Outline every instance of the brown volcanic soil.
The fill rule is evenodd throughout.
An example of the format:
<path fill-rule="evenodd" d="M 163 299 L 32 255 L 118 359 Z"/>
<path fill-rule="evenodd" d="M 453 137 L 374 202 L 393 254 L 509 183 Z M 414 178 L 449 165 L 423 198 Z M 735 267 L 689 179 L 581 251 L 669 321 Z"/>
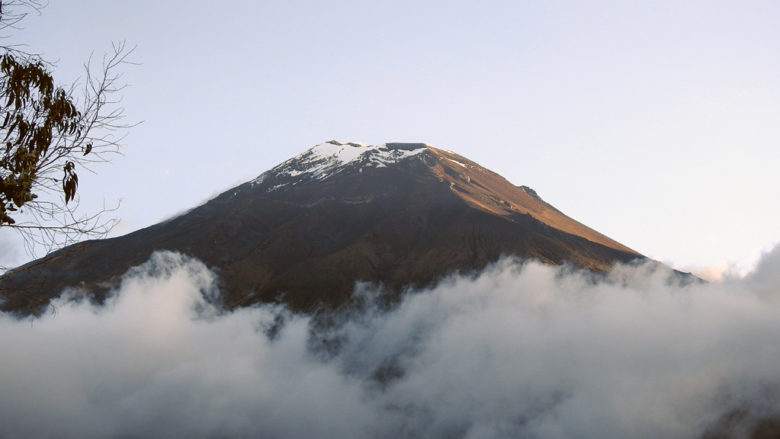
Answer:
<path fill-rule="evenodd" d="M 530 188 L 521 185 L 520 190 L 501 176 L 461 156 L 449 151 L 428 147 L 440 159 L 433 169 L 436 174 L 451 184 L 452 190 L 473 206 L 501 216 L 511 216 L 515 213 L 528 214 L 548 225 L 563 231 L 618 250 L 639 255 L 635 251 L 568 217 L 543 200 Z"/>
<path fill-rule="evenodd" d="M 198 258 L 216 271 L 221 279 L 224 305 L 229 308 L 261 302 L 283 301 L 296 310 L 308 311 L 318 306 L 338 306 L 348 301 L 356 280 L 382 283 L 393 296 L 407 286 L 423 287 L 456 270 L 464 272 L 479 270 L 504 255 L 534 258 L 553 264 L 570 263 L 597 271 L 605 269 L 617 261 L 629 261 L 643 256 L 566 216 L 539 198 L 531 189 L 514 186 L 502 177 L 454 153 L 429 147 L 427 151 L 386 168 L 349 168 L 327 179 L 269 191 L 277 181 L 271 178 L 258 184 L 246 183 L 181 216 L 118 238 L 83 243 L 62 250 L 16 270 L 0 279 L 0 290 L 4 295 L 3 309 L 24 314 L 38 312 L 66 286 L 79 286 L 99 300 L 129 267 L 145 262 L 153 251 L 163 249 L 179 251 Z"/>

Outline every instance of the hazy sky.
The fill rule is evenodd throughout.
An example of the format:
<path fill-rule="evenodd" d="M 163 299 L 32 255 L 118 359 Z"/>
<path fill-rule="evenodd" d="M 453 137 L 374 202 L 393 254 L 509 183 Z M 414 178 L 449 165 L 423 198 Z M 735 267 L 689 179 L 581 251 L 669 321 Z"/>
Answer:
<path fill-rule="evenodd" d="M 572 2 L 558 1 L 255 1 L 251 2 L 52 0 L 39 16 L 30 16 L 12 39 L 58 62 L 56 77 L 65 84 L 73 80 L 92 51 L 98 56 L 119 39 L 137 47 L 133 59 L 141 64 L 124 70 L 131 87 L 123 93 L 128 121 L 145 121 L 128 134 L 123 156 L 81 178 L 81 197 L 86 208 L 121 199 L 119 235 L 154 223 L 252 177 L 317 143 L 331 139 L 367 142 L 421 141 L 462 154 L 518 184 L 528 185 L 565 213 L 647 255 L 681 266 L 714 264 L 729 260 L 748 266 L 767 246 L 780 241 L 780 177 L 776 171 L 780 161 L 780 3 L 767 1 Z"/>

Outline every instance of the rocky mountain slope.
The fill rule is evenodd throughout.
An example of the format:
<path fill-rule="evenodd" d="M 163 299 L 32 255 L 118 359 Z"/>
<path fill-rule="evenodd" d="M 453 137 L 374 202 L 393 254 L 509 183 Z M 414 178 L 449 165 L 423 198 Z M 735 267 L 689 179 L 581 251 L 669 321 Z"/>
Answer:
<path fill-rule="evenodd" d="M 404 288 L 428 286 L 452 271 L 475 271 L 504 255 L 534 258 L 553 265 L 568 262 L 598 272 L 618 261 L 629 261 L 644 256 L 561 213 L 526 186 L 515 186 L 499 175 L 455 153 L 420 143 L 393 143 L 369 145 L 331 141 L 316 146 L 241 185 L 180 216 L 121 237 L 73 245 L 12 271 L 0 279 L 3 309 L 23 313 L 38 312 L 67 286 L 100 299 L 128 268 L 144 262 L 155 249 L 177 250 L 202 260 L 220 275 L 224 305 L 229 308 L 264 302 L 283 301 L 298 310 L 337 306 L 347 301 L 357 280 L 383 284 L 390 298 Z"/>

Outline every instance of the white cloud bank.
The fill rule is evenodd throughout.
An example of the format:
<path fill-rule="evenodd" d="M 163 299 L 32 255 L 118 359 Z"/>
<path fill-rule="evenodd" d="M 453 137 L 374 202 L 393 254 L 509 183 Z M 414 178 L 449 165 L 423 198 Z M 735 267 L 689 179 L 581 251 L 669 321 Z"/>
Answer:
<path fill-rule="evenodd" d="M 765 256 L 754 273 L 740 280 L 683 286 L 668 283 L 668 273 L 648 266 L 616 268 L 607 279 L 596 282 L 585 274 L 532 263 L 500 262 L 475 278 L 450 278 L 434 289 L 408 295 L 398 308 L 383 313 L 372 307 L 335 319 L 337 326 L 315 330 L 310 318 L 268 306 L 221 313 L 204 300 L 216 294 L 214 275 L 199 262 L 171 253 L 160 253 L 128 274 L 108 305 L 99 309 L 86 303 L 58 301 L 55 313 L 30 321 L 0 315 L 0 437 L 63 438 L 147 437 L 382 438 L 507 438 L 698 437 L 735 408 L 745 422 L 780 413 L 780 249 Z"/>

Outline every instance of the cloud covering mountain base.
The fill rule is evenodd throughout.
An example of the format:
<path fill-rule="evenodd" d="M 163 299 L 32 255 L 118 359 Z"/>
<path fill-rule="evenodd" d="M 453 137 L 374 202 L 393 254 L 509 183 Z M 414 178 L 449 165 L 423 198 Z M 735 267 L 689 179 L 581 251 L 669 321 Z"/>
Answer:
<path fill-rule="evenodd" d="M 361 284 L 355 294 L 357 309 L 313 318 L 270 305 L 225 312 L 212 305 L 218 294 L 216 276 L 198 261 L 168 252 L 156 253 L 149 262 L 130 271 L 103 307 L 69 297 L 56 301 L 53 313 L 29 321 L 0 314 L 0 437 L 260 437 L 501 438 L 699 437 L 715 430 L 734 434 L 749 433 L 780 413 L 780 251 L 775 248 L 748 277 L 707 284 L 682 282 L 658 265 L 618 266 L 603 279 L 574 269 L 503 259 L 476 276 L 452 276 L 433 289 L 408 293 L 398 305 L 388 310 L 376 305 L 377 290 Z"/>

